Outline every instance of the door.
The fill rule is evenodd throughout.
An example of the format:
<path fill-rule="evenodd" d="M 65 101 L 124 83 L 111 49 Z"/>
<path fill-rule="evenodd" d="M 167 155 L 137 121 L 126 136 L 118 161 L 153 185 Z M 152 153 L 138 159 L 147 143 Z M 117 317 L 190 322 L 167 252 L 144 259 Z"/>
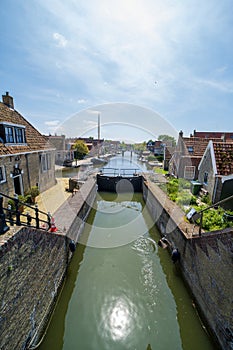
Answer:
<path fill-rule="evenodd" d="M 23 193 L 22 178 L 21 174 L 19 175 L 18 175 L 13 178 L 14 182 L 14 190 L 17 195 L 22 195 Z"/>

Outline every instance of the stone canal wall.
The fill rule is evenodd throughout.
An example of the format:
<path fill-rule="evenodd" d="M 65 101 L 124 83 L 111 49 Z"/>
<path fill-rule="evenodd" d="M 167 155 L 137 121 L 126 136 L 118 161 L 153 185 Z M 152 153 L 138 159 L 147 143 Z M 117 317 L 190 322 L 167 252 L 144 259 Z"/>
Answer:
<path fill-rule="evenodd" d="M 53 310 L 59 293 L 66 275 L 66 270 L 72 254 L 69 249 L 69 245 L 71 238 L 77 242 L 78 237 L 81 233 L 84 226 L 85 219 L 91 208 L 96 196 L 96 185 L 93 178 L 87 181 L 81 188 L 79 192 L 69 198 L 58 210 L 54 215 L 56 226 L 59 230 L 54 233 L 47 232 L 30 228 L 23 228 L 16 233 L 3 244 L 0 249 L 0 349 L 21 350 L 37 344 L 43 333 Z"/>
<path fill-rule="evenodd" d="M 200 314 L 209 331 L 221 349 L 233 349 L 233 314 L 232 293 L 233 271 L 232 267 L 233 263 L 232 258 L 233 246 L 232 242 L 233 230 L 229 229 L 223 231 L 204 233 L 199 236 L 195 231 L 195 227 L 184 220 L 184 213 L 172 202 L 163 193 L 155 184 L 145 181 L 143 185 L 143 196 L 149 210 L 156 225 L 172 244 L 173 247 L 177 247 L 181 253 L 180 266 L 184 278 L 192 294 Z"/>
<path fill-rule="evenodd" d="M 37 330 L 45 316 L 49 313 L 50 307 L 55 299 L 63 280 L 67 265 L 68 250 L 65 237 L 56 234 L 28 228 L 24 228 L 19 231 L 2 246 L 0 252 L 0 298 L 1 302 L 0 317 L 0 349 L 24 349 Z"/>

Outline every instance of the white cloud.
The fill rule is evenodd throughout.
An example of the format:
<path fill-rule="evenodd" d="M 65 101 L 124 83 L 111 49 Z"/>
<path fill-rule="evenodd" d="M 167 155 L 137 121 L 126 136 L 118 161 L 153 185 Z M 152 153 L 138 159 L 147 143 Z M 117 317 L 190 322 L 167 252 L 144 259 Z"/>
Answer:
<path fill-rule="evenodd" d="M 43 96 L 43 100 L 51 99 L 51 104 L 48 108 L 54 112 L 57 104 L 59 119 L 62 111 L 66 117 L 68 113 L 74 113 L 87 102 L 91 106 L 111 102 L 126 102 L 150 108 L 165 114 L 172 120 L 176 119 L 189 120 L 184 116 L 191 111 L 205 113 L 201 110 L 204 100 L 217 101 L 216 92 L 231 93 L 233 88 L 230 82 L 232 77 L 230 53 L 224 59 L 221 49 L 231 50 L 232 29 L 229 25 L 230 14 L 226 13 L 227 1 L 220 3 L 216 0 L 195 0 L 176 2 L 172 0 L 120 0 L 116 2 L 112 0 L 66 0 L 41 0 L 38 9 L 50 19 L 42 26 L 36 23 L 32 27 L 38 32 L 31 34 L 30 51 L 30 63 L 40 68 L 40 78 L 46 84 L 56 85 L 62 96 L 57 102 L 54 96 Z M 53 33 L 53 45 L 51 45 L 51 36 L 47 33 Z M 54 42 L 58 48 L 65 48 L 65 50 L 55 50 Z M 221 43 L 219 54 L 216 46 Z M 213 94 L 214 98 L 209 98 L 209 94 Z"/>
<path fill-rule="evenodd" d="M 224 81 L 219 81 L 208 79 L 197 79 L 196 82 L 205 86 L 216 89 L 223 92 L 229 93 L 233 93 L 233 85 L 232 81 L 231 83 Z"/>
<path fill-rule="evenodd" d="M 83 99 L 78 99 L 77 102 L 79 104 L 83 104 L 87 103 L 87 100 Z"/>
<path fill-rule="evenodd" d="M 58 47 L 63 47 L 63 48 L 67 46 L 67 42 L 68 42 L 65 37 L 61 34 L 56 32 L 57 33 L 53 33 L 53 38 L 57 44 Z"/>
<path fill-rule="evenodd" d="M 51 127 L 55 127 L 59 125 L 60 123 L 60 121 L 58 120 L 54 120 L 52 121 L 45 121 L 45 125 Z"/>

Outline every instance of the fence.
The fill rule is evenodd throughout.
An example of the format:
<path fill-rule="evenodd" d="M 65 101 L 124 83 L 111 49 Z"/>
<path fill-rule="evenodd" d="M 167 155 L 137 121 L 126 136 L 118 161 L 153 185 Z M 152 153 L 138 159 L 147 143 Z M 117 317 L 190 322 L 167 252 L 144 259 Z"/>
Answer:
<path fill-rule="evenodd" d="M 38 209 L 38 205 L 33 206 L 27 203 L 20 202 L 17 195 L 13 197 L 8 196 L 0 192 L 0 235 L 3 234 L 9 230 L 11 226 L 28 226 L 36 228 L 36 229 L 49 230 L 51 226 L 51 214 L 42 211 Z M 14 205 L 8 204 L 7 203 L 7 207 L 4 207 L 3 202 L 3 198 L 10 200 Z M 27 210 L 31 209 L 25 213 L 25 210 L 22 211 L 22 207 L 26 207 L 26 211 Z M 7 223 L 11 224 L 9 227 Z"/>

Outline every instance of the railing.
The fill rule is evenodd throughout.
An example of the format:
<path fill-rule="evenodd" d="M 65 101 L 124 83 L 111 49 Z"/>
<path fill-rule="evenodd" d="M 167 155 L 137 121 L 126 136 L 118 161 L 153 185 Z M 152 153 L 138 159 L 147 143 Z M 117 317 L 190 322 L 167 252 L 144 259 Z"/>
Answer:
<path fill-rule="evenodd" d="M 8 196 L 0 192 L 0 235 L 8 231 L 10 227 L 6 224 L 9 223 L 11 227 L 15 225 L 18 226 L 29 226 L 37 229 L 48 230 L 51 228 L 51 215 L 49 212 L 47 213 L 38 209 L 38 205 L 33 206 L 23 202 L 19 201 L 17 194 L 13 197 Z M 13 208 L 9 203 L 6 208 L 3 205 L 3 197 L 14 202 Z M 30 209 L 30 212 L 23 213 L 26 211 L 21 212 L 20 207 L 23 207 Z M 31 211 L 34 214 L 30 214 Z"/>
<path fill-rule="evenodd" d="M 139 174 L 140 169 L 138 168 L 122 168 L 124 169 L 118 168 L 111 168 L 105 167 L 100 169 L 99 174 L 102 175 L 115 177 L 116 176 L 138 176 Z"/>

